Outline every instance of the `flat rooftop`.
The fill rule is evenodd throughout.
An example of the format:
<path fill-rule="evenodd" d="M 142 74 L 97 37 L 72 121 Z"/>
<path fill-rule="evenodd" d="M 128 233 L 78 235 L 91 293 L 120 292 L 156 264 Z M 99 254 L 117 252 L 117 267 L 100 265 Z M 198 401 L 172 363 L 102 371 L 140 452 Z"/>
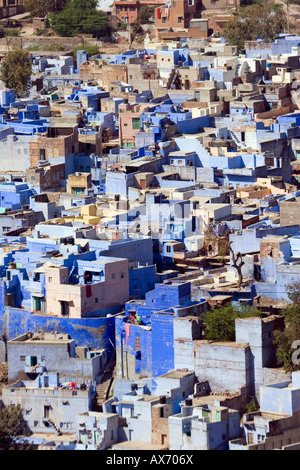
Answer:
<path fill-rule="evenodd" d="M 163 378 L 180 379 L 194 374 L 194 371 L 186 370 L 174 370 L 162 375 L 161 377 Z"/>
<path fill-rule="evenodd" d="M 168 446 L 155 444 L 151 444 L 146 442 L 128 441 L 123 441 L 125 442 L 120 442 L 116 444 L 111 447 L 112 450 L 148 450 L 153 451 L 157 450 L 159 451 L 168 450 Z"/>
<path fill-rule="evenodd" d="M 9 341 L 9 343 L 24 342 L 28 343 L 47 342 L 58 342 L 62 343 L 63 342 L 68 343 L 73 341 L 69 336 L 68 334 L 60 333 L 52 333 L 40 332 L 42 333 L 37 332 L 33 333 L 32 332 L 28 332 L 15 338 Z"/>

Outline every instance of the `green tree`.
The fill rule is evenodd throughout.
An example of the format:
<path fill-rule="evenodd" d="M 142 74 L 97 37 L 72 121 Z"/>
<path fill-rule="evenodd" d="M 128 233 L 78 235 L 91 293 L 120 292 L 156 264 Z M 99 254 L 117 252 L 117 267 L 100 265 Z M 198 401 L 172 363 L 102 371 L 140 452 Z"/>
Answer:
<path fill-rule="evenodd" d="M 300 282 L 296 282 L 287 286 L 287 292 L 291 303 L 282 313 L 285 318 L 285 326 L 283 330 L 274 332 L 274 342 L 276 349 L 278 364 L 283 366 L 286 372 L 292 372 L 300 369 L 300 364 L 298 364 L 300 356 L 300 354 L 296 352 L 300 345 Z M 296 354 L 296 359 L 294 355 L 294 354 Z"/>
<path fill-rule="evenodd" d="M 143 5 L 140 9 L 138 13 L 138 20 L 140 24 L 144 24 L 149 22 L 150 18 L 154 16 L 154 8 L 147 5 Z"/>
<path fill-rule="evenodd" d="M 23 411 L 20 405 L 10 405 L 0 410 L 0 450 L 30 450 L 30 445 L 26 443 L 23 437 L 26 435 L 25 424 L 23 418 Z"/>
<path fill-rule="evenodd" d="M 259 37 L 265 41 L 273 41 L 278 33 L 283 32 L 287 24 L 284 11 L 280 5 L 271 3 L 272 4 L 254 4 L 241 7 L 235 15 L 234 19 L 228 22 L 224 30 L 224 36 L 230 45 L 236 45 L 239 49 L 243 48 L 246 41 L 256 40 Z"/>
<path fill-rule="evenodd" d="M 65 7 L 60 13 L 50 15 L 50 24 L 52 29 L 61 36 L 71 37 L 80 34 L 92 34 L 96 36 L 107 34 L 109 30 L 109 25 L 108 16 L 103 12 L 96 9 L 97 5 L 97 0 L 70 0 Z"/>
<path fill-rule="evenodd" d="M 51 13 L 56 13 L 61 11 L 66 5 L 69 0 L 37 0 L 39 1 L 33 0 L 25 0 L 24 2 L 25 10 L 29 12 L 32 17 L 38 17 L 43 18 Z"/>
<path fill-rule="evenodd" d="M 30 87 L 32 70 L 28 52 L 24 50 L 22 46 L 16 46 L 11 50 L 7 54 L 1 62 L 1 67 L 0 78 L 4 83 L 6 88 L 13 89 L 18 97 L 23 97 L 27 95 Z"/>
<path fill-rule="evenodd" d="M 244 318 L 256 316 L 260 316 L 260 311 L 250 306 L 237 307 L 231 305 L 228 305 L 217 307 L 213 309 L 206 313 L 204 322 L 205 326 L 205 338 L 208 340 L 220 342 L 229 341 L 235 341 L 235 320 L 238 318 Z"/>

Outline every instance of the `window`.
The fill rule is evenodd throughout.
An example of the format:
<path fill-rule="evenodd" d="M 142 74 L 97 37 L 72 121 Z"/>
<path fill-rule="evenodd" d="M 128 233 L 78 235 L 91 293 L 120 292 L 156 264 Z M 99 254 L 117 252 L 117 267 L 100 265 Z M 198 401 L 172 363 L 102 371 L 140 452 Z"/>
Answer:
<path fill-rule="evenodd" d="M 162 23 L 166 23 L 166 17 L 162 17 Z M 162 60 L 163 60 L 163 59 L 162 58 Z"/>
<path fill-rule="evenodd" d="M 171 251 L 171 246 L 167 245 L 166 248 L 166 250 L 169 254 Z"/>
<path fill-rule="evenodd" d="M 41 162 L 42 161 L 46 160 L 45 153 L 45 149 L 40 149 L 39 154 Z"/>
<path fill-rule="evenodd" d="M 178 24 L 181 24 L 183 19 L 182 17 L 178 17 Z"/>
<path fill-rule="evenodd" d="M 95 298 L 95 303 L 98 303 L 98 298 Z"/>
<path fill-rule="evenodd" d="M 135 349 L 136 351 L 140 351 L 140 339 L 141 338 L 137 337 L 135 339 Z"/>
<path fill-rule="evenodd" d="M 52 277 L 48 277 L 48 281 L 49 283 L 52 282 Z"/>
<path fill-rule="evenodd" d="M 26 360 L 26 356 L 20 356 L 20 361 L 23 362 Z"/>
<path fill-rule="evenodd" d="M 133 118 L 132 121 L 132 129 L 136 129 L 139 130 L 140 128 L 140 119 L 138 118 Z"/>

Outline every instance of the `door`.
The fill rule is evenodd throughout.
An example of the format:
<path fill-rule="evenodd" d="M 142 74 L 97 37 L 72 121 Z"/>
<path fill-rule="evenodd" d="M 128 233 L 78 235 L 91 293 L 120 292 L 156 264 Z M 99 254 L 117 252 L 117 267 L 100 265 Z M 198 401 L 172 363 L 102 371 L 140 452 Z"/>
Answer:
<path fill-rule="evenodd" d="M 41 298 L 39 297 L 34 297 L 34 310 L 39 311 L 41 311 Z"/>
<path fill-rule="evenodd" d="M 44 408 L 44 418 L 49 418 L 50 416 L 50 405 L 45 405 Z"/>
<path fill-rule="evenodd" d="M 68 302 L 66 301 L 60 301 L 61 305 L 61 315 L 64 316 L 68 316 L 69 312 L 68 307 Z"/>

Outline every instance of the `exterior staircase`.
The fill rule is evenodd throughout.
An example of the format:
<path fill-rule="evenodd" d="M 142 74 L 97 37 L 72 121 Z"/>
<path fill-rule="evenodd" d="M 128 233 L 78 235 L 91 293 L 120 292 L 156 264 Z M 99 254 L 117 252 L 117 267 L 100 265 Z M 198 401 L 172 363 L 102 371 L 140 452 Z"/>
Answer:
<path fill-rule="evenodd" d="M 49 425 L 54 428 L 55 432 L 56 435 L 61 436 L 62 434 L 60 430 L 55 423 L 55 422 L 48 418 L 44 418 L 43 421 L 43 422 L 48 424 Z"/>
<path fill-rule="evenodd" d="M 176 69 L 173 69 L 169 78 L 167 85 L 167 89 L 172 89 L 176 88 L 175 84 L 177 79 L 178 79 L 179 73 L 178 74 L 178 69 L 174 68 Z"/>
<path fill-rule="evenodd" d="M 49 422 L 55 430 L 55 432 L 58 436 L 62 435 L 61 431 L 60 430 L 55 423 L 51 420 L 49 420 Z"/>
<path fill-rule="evenodd" d="M 94 411 L 101 412 L 102 410 L 102 406 L 103 402 L 107 400 L 109 396 L 109 394 L 113 380 L 113 375 L 115 363 L 115 352 L 112 357 L 105 370 L 100 382 L 96 387 L 96 394 L 94 398 L 92 410 Z"/>
<path fill-rule="evenodd" d="M 241 142 L 233 130 L 230 130 L 230 133 L 232 138 L 235 143 L 236 143 L 237 147 L 245 148 L 248 146 L 245 143 Z"/>

